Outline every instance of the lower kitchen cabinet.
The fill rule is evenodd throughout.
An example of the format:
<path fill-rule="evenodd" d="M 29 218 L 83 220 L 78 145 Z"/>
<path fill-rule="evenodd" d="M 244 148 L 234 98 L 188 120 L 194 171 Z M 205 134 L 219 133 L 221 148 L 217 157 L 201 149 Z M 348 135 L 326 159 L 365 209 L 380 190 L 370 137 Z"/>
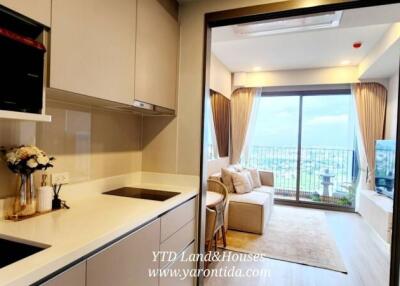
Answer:
<path fill-rule="evenodd" d="M 158 277 L 149 278 L 149 269 L 158 269 L 159 265 L 158 261 L 153 261 L 153 251 L 159 251 L 160 239 L 160 218 L 119 241 L 97 254 L 87 260 L 87 286 L 154 286 L 158 286 Z"/>
<path fill-rule="evenodd" d="M 181 257 L 187 258 L 190 254 L 195 253 L 196 221 L 196 197 L 169 211 L 150 223 L 114 242 L 100 250 L 88 258 L 40 285 L 49 286 L 193 286 L 197 280 L 193 276 L 182 279 L 178 276 L 160 276 L 150 277 L 149 271 L 154 270 L 152 274 L 157 274 L 158 270 L 169 269 L 173 271 L 186 271 L 196 268 L 196 262 L 182 260 Z M 176 253 L 179 258 L 172 262 L 168 261 L 161 262 L 153 257 L 159 251 Z"/>
<path fill-rule="evenodd" d="M 85 286 L 86 284 L 86 261 L 84 261 L 80 263 L 67 270 L 56 276 L 50 280 L 41 285 L 46 286 Z"/>
<path fill-rule="evenodd" d="M 183 271 L 187 272 L 195 268 L 196 268 L 196 262 L 190 261 L 189 256 L 195 252 L 194 242 L 188 246 L 177 260 L 165 269 L 170 269 L 172 273 L 179 273 L 183 274 Z M 160 277 L 159 286 L 194 286 L 195 284 L 196 278 L 192 277 L 188 276 L 189 277 L 178 277 L 172 276 Z"/>

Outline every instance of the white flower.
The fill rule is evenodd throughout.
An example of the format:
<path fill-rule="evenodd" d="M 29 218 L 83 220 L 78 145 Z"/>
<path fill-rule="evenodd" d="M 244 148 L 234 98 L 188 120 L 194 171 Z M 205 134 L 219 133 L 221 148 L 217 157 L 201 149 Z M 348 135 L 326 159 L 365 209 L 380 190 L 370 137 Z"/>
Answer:
<path fill-rule="evenodd" d="M 35 146 L 28 145 L 26 146 L 15 147 L 9 149 L 3 158 L 7 163 L 10 170 L 15 173 L 32 173 L 39 169 L 45 169 L 49 167 L 49 163 L 55 159 L 53 158 L 49 158 L 46 153 Z"/>
<path fill-rule="evenodd" d="M 35 159 L 32 158 L 27 161 L 27 166 L 31 168 L 35 168 L 39 165 L 38 164 Z"/>
<path fill-rule="evenodd" d="M 10 152 L 6 154 L 7 163 L 8 162 L 12 164 L 15 164 L 16 163 L 18 158 L 17 157 L 15 153 L 14 152 Z"/>
<path fill-rule="evenodd" d="M 37 157 L 37 162 L 42 165 L 46 165 L 49 161 L 49 158 L 46 156 L 41 155 Z"/>
<path fill-rule="evenodd" d="M 29 151 L 28 147 L 21 147 L 21 148 L 16 150 L 16 156 L 21 159 L 23 160 L 28 158 L 31 155 Z"/>
<path fill-rule="evenodd" d="M 36 156 L 40 154 L 41 152 L 41 150 L 34 146 L 23 146 L 19 148 L 17 148 L 16 153 L 17 157 L 21 158 L 22 159 L 26 159 L 32 156 Z"/>

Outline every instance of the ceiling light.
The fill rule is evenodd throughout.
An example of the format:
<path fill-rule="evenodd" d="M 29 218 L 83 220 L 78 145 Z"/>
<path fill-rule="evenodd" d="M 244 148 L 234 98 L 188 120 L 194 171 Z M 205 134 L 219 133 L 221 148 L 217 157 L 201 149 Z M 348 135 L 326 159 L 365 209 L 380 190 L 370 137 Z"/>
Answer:
<path fill-rule="evenodd" d="M 343 60 L 341 63 L 341 65 L 349 65 L 351 62 L 348 60 Z"/>
<path fill-rule="evenodd" d="M 335 12 L 320 13 L 307 16 L 289 18 L 281 20 L 272 20 L 256 22 L 244 24 L 235 25 L 233 29 L 236 34 L 251 36 L 258 36 L 278 34 L 293 32 L 309 31 L 310 30 L 322 29 L 338 27 L 342 16 L 342 11 L 337 11 Z"/>

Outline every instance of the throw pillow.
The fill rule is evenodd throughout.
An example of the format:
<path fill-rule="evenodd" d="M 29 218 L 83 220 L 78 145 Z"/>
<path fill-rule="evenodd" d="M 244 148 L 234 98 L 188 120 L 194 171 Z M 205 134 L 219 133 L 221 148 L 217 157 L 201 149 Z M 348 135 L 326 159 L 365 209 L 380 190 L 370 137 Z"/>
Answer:
<path fill-rule="evenodd" d="M 234 193 L 235 191 L 232 178 L 232 171 L 226 168 L 222 168 L 221 171 L 221 175 L 222 181 L 227 188 L 229 193 Z"/>
<path fill-rule="evenodd" d="M 232 172 L 231 174 L 234 187 L 236 192 L 240 194 L 248 193 L 252 191 L 252 188 L 249 174 L 246 172 Z"/>
<path fill-rule="evenodd" d="M 253 185 L 253 188 L 258 188 L 262 186 L 259 173 L 257 169 L 245 169 L 248 170 L 251 176 L 252 181 Z"/>
<path fill-rule="evenodd" d="M 244 169 L 239 173 L 245 174 L 247 176 L 250 183 L 252 190 L 254 187 L 254 185 L 252 177 L 250 171 L 248 169 Z"/>

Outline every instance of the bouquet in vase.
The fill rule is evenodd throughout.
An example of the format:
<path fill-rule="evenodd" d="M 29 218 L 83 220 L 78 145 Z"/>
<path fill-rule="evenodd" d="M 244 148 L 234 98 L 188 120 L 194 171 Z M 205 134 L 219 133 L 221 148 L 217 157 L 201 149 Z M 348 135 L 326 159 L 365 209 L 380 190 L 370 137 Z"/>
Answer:
<path fill-rule="evenodd" d="M 25 216 L 34 214 L 36 212 L 35 193 L 32 176 L 35 171 L 41 170 L 45 170 L 48 168 L 53 166 L 54 157 L 50 157 L 42 150 L 35 146 L 21 146 L 8 149 L 0 148 L 4 155 L 4 160 L 11 171 L 19 175 L 18 194 L 16 202 L 14 206 L 14 215 L 19 216 Z"/>

